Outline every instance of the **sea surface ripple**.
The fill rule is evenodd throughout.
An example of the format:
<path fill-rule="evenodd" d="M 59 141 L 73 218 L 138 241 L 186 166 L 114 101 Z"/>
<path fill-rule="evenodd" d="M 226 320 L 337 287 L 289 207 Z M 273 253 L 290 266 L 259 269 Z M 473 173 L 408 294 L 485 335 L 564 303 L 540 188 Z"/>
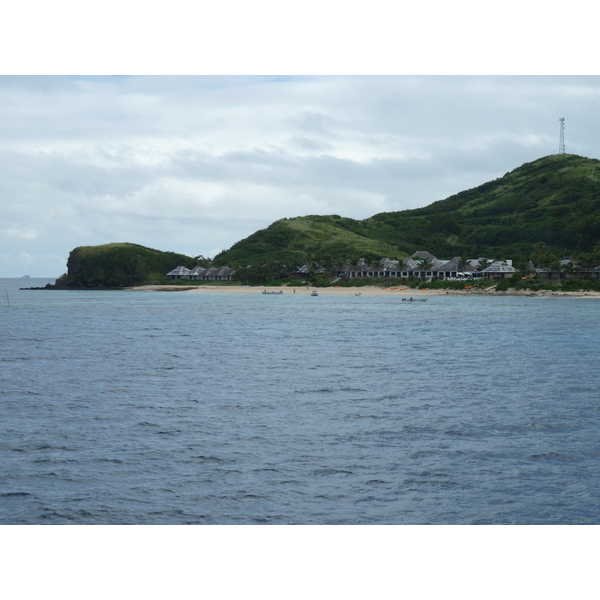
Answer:
<path fill-rule="evenodd" d="M 600 524 L 600 372 L 598 365 L 600 302 L 589 299 L 444 296 L 409 305 L 388 297 L 160 293 L 152 292 L 18 291 L 14 282 L 0 279 L 0 524 Z"/>

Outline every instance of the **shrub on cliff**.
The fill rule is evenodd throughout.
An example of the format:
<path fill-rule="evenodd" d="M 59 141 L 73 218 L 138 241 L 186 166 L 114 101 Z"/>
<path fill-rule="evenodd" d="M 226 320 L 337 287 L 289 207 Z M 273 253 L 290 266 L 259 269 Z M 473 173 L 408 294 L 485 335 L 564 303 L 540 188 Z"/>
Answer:
<path fill-rule="evenodd" d="M 164 252 L 134 244 L 124 243 L 116 243 L 98 246 L 77 247 L 70 253 L 67 263 L 68 273 L 57 280 L 57 284 L 61 287 L 121 287 L 166 282 L 165 274 L 180 265 L 192 268 L 195 264 L 194 258 L 171 252 Z"/>

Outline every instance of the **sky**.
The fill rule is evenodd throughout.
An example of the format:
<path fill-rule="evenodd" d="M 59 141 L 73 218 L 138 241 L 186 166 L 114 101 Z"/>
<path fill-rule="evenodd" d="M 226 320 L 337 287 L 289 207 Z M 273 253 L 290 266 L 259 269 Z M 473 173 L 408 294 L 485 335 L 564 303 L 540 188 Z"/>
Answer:
<path fill-rule="evenodd" d="M 420 76 L 416 75 L 272 76 L 59 76 L 0 76 L 0 276 L 57 276 L 66 271 L 67 256 L 74 247 L 126 241 L 162 250 L 210 257 L 278 219 L 314 214 L 336 214 L 361 220 L 376 213 L 421 207 L 496 178 L 529 161 L 558 152 L 560 117 L 564 117 L 566 152 L 600 158 L 600 76 Z"/>
<path fill-rule="evenodd" d="M 173 0 L 168 5 L 130 0 L 106 0 L 95 9 L 64 0 L 50 4 L 27 0 L 5 7 L 0 42 L 0 277 L 58 276 L 65 272 L 69 251 L 78 246 L 127 241 L 166 251 L 210 257 L 280 218 L 332 213 L 361 220 L 376 213 L 420 207 L 496 178 L 527 162 L 559 151 L 559 117 L 565 117 L 566 152 L 600 158 L 600 79 L 597 75 L 595 23 L 582 0 L 573 0 L 567 11 L 540 11 L 538 3 L 508 0 L 499 7 L 463 0 L 402 5 L 384 0 L 371 0 L 368 5 L 328 0 L 293 2 L 223 0 L 209 5 Z"/>

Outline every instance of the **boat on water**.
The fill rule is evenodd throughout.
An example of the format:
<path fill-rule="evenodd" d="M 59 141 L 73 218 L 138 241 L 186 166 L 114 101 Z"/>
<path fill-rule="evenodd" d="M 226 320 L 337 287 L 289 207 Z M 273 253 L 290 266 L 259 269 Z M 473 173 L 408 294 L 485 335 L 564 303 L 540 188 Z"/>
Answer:
<path fill-rule="evenodd" d="M 283 294 L 283 291 L 266 291 L 266 290 L 261 293 L 264 295 L 279 295 Z"/>
<path fill-rule="evenodd" d="M 311 294 L 311 296 L 318 296 L 318 292 L 315 290 L 313 290 Z"/>
<path fill-rule="evenodd" d="M 404 298 L 403 297 L 402 302 L 425 302 L 429 299 L 427 298 L 414 298 L 410 297 L 412 298 Z"/>

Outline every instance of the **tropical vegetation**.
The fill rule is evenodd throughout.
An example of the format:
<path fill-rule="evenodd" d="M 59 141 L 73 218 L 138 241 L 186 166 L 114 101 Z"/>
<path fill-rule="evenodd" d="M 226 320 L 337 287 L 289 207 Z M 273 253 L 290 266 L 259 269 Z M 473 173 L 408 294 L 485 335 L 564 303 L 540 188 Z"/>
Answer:
<path fill-rule="evenodd" d="M 78 247 L 71 251 L 67 263 L 68 271 L 55 282 L 57 287 L 118 287 L 167 282 L 165 274 L 172 269 L 174 265 L 193 267 L 197 262 L 195 258 L 172 252 L 165 252 L 130 243 L 113 243 L 105 245 Z"/>
<path fill-rule="evenodd" d="M 497 179 L 419 209 L 381 213 L 361 221 L 337 216 L 308 216 L 280 220 L 242 240 L 214 258 L 214 264 L 232 266 L 254 264 L 305 264 L 312 261 L 321 264 L 354 262 L 362 256 L 368 263 L 383 257 L 398 259 L 424 249 L 439 257 L 478 257 L 511 259 L 522 267 L 530 260 L 540 263 L 575 255 L 585 260 L 595 260 L 600 253 L 600 161 L 574 155 L 562 154 L 549 156 L 527 163 Z"/>
<path fill-rule="evenodd" d="M 360 258 L 368 264 L 375 264 L 384 257 L 398 261 L 419 250 L 425 250 L 441 258 L 459 257 L 459 268 L 469 260 L 481 257 L 480 267 L 485 268 L 492 259 L 511 259 L 518 270 L 525 272 L 528 263 L 578 278 L 578 269 L 600 265 L 600 161 L 570 154 L 562 154 L 544 157 L 521 166 L 499 178 L 418 209 L 380 213 L 361 221 L 335 215 L 314 215 L 282 219 L 238 242 L 212 259 L 159 251 L 133 244 L 111 244 L 73 249 L 67 262 L 68 272 L 56 282 L 62 286 L 90 287 L 134 285 L 165 282 L 165 274 L 177 266 L 228 266 L 235 269 L 237 280 L 243 283 L 282 281 L 303 265 L 306 270 L 305 281 L 317 282 L 327 278 L 336 265 L 356 266 Z M 423 259 L 422 269 L 428 269 L 427 260 Z"/>

